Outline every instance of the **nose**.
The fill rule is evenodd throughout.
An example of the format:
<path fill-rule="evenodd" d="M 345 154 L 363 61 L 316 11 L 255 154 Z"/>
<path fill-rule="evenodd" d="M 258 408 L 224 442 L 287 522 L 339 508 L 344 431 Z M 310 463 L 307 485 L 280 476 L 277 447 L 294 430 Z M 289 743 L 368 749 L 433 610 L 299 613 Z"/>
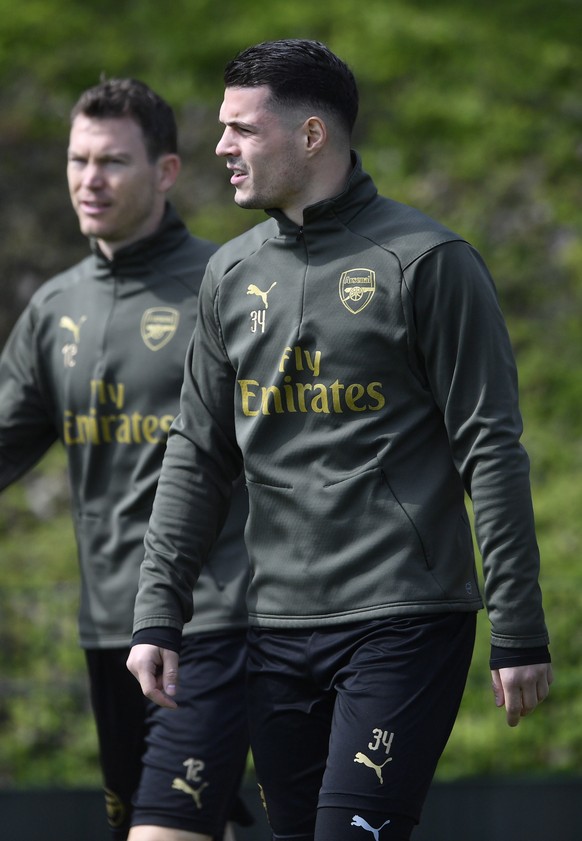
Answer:
<path fill-rule="evenodd" d="M 84 186 L 91 187 L 100 186 L 103 182 L 103 174 L 100 167 L 95 164 L 88 163 L 83 169 L 82 178 L 82 182 Z"/>
<path fill-rule="evenodd" d="M 235 145 L 232 131 L 227 126 L 223 132 L 222 136 L 215 149 L 215 154 L 220 157 L 235 156 L 237 152 L 233 151 Z"/>

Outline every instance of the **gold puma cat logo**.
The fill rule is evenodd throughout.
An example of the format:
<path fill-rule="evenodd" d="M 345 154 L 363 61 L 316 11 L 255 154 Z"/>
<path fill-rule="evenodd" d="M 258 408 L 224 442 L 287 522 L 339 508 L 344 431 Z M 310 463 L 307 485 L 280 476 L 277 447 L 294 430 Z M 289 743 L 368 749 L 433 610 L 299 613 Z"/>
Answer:
<path fill-rule="evenodd" d="M 209 785 L 205 781 L 198 789 L 194 789 L 185 781 L 178 777 L 173 780 L 172 788 L 188 794 L 192 797 L 198 809 L 202 809 L 201 792 Z"/>
<path fill-rule="evenodd" d="M 354 758 L 354 762 L 360 763 L 365 765 L 375 771 L 380 783 L 383 784 L 383 777 L 381 772 L 384 767 L 388 762 L 392 761 L 392 758 L 390 757 L 381 765 L 377 765 L 372 762 L 369 757 L 359 751 Z"/>
<path fill-rule="evenodd" d="M 83 323 L 87 320 L 87 316 L 82 316 L 79 321 L 78 324 L 74 322 L 72 318 L 68 316 L 62 316 L 59 322 L 59 327 L 69 330 L 73 335 L 74 343 L 78 344 L 80 340 L 80 329 Z"/>
<path fill-rule="evenodd" d="M 249 284 L 247 291 L 247 295 L 255 295 L 261 298 L 263 302 L 266 310 L 268 308 L 268 304 L 267 297 L 272 289 L 276 284 L 274 281 L 266 292 L 264 292 L 258 288 L 255 284 Z"/>

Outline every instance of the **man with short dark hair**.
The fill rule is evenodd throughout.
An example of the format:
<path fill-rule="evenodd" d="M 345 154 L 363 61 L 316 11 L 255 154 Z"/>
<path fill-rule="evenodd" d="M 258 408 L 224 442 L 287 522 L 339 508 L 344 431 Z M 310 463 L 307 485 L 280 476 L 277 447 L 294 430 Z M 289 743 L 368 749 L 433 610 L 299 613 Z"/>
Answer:
<path fill-rule="evenodd" d="M 285 39 L 248 48 L 227 65 L 220 119 L 225 129 L 216 150 L 226 161 L 239 206 L 265 209 L 271 218 L 226 245 L 211 257 L 201 290 L 198 326 L 189 353 L 179 419 L 173 425 L 148 531 L 129 665 L 149 697 L 170 705 L 178 668 L 180 628 L 191 612 L 189 592 L 212 545 L 213 517 L 228 500 L 230 481 L 244 468 L 251 508 L 246 534 L 250 557 L 248 703 L 255 765 L 275 841 L 356 841 L 364 831 L 386 841 L 408 840 L 458 711 L 473 650 L 476 613 L 482 606 L 464 497 L 472 496 L 492 633 L 491 666 L 496 704 L 505 707 L 509 726 L 514 726 L 547 696 L 552 674 L 538 577 L 539 561 L 531 502 L 528 459 L 522 447 L 514 359 L 492 280 L 479 254 L 458 235 L 414 209 L 380 196 L 349 143 L 358 108 L 357 87 L 350 69 L 320 42 Z M 172 630 L 163 647 L 154 639 L 160 623 Z"/>
<path fill-rule="evenodd" d="M 206 841 L 222 838 L 228 818 L 235 810 L 248 750 L 244 689 L 247 620 L 244 600 L 248 576 L 248 561 L 242 535 L 248 505 L 241 485 L 236 486 L 228 516 L 225 508 L 214 527 L 219 542 L 195 592 L 196 618 L 186 629 L 181 650 L 183 667 L 178 711 L 171 712 L 146 701 L 125 667 L 146 529 L 170 425 L 178 410 L 186 347 L 195 325 L 198 290 L 206 264 L 216 245 L 191 236 L 166 197 L 180 171 L 175 118 L 171 107 L 145 84 L 131 79 L 110 79 L 84 92 L 72 112 L 67 171 L 71 199 L 83 234 L 91 239 L 91 256 L 43 285 L 32 299 L 12 333 L 0 360 L 0 488 L 20 477 L 58 438 L 66 449 L 81 573 L 80 641 L 86 655 L 111 831 L 115 841 Z"/>

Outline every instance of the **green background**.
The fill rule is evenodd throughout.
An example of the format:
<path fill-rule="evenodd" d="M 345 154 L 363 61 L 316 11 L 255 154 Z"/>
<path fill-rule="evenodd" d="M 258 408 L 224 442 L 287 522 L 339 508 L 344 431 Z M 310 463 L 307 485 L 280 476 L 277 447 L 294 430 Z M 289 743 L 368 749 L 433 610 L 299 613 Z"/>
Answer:
<path fill-rule="evenodd" d="M 484 612 L 480 616 L 477 648 L 461 713 L 438 772 L 439 779 L 495 774 L 518 776 L 579 774 L 582 763 L 582 568 L 580 562 L 582 538 L 582 238 L 582 143 L 581 50 L 582 6 L 578 0 L 491 0 L 485 5 L 466 0 L 344 0 L 280 2 L 217 0 L 132 1 L 0 0 L 0 344 L 37 285 L 87 253 L 66 193 L 65 166 L 69 109 L 81 91 L 105 74 L 141 77 L 176 107 L 185 167 L 172 198 L 194 232 L 222 243 L 263 217 L 235 207 L 224 164 L 215 158 L 224 64 L 241 48 L 264 39 L 304 36 L 323 40 L 350 64 L 360 84 L 362 104 L 355 143 L 382 193 L 414 205 L 460 232 L 480 249 L 495 278 L 518 358 L 526 446 L 530 455 L 547 618 L 556 678 L 549 701 L 512 731 L 492 702 L 488 664 L 488 623 Z M 57 447 L 39 467 L 1 496 L 0 507 L 0 787 L 99 785 L 95 732 L 88 706 L 83 656 L 76 643 L 77 571 L 62 453 Z"/>

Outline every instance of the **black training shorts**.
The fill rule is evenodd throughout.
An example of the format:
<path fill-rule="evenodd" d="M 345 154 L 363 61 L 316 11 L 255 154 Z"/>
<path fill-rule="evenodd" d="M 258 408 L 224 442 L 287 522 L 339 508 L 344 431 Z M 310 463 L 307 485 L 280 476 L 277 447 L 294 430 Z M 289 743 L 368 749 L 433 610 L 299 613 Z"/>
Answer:
<path fill-rule="evenodd" d="M 418 821 L 430 782 L 457 715 L 473 651 L 476 621 L 474 612 L 387 619 L 304 631 L 250 628 L 249 636 L 249 714 L 255 767 L 275 840 L 328 841 L 333 826 L 334 841 L 355 838 L 354 833 L 360 826 L 374 831 L 390 822 L 412 825 Z"/>
<path fill-rule="evenodd" d="M 244 695 L 246 652 L 246 634 L 245 630 L 218 635 L 184 636 L 180 658 L 180 679 L 176 710 L 163 709 L 145 699 L 138 683 L 125 667 L 129 649 L 87 650 L 86 654 L 90 678 L 92 703 L 97 726 L 109 822 L 115 841 L 124 841 L 131 825 L 146 824 L 174 828 L 220 838 L 226 822 L 240 812 L 241 805 L 237 797 L 245 768 L 248 749 L 248 730 Z M 240 822 L 245 822 L 244 807 Z"/>

